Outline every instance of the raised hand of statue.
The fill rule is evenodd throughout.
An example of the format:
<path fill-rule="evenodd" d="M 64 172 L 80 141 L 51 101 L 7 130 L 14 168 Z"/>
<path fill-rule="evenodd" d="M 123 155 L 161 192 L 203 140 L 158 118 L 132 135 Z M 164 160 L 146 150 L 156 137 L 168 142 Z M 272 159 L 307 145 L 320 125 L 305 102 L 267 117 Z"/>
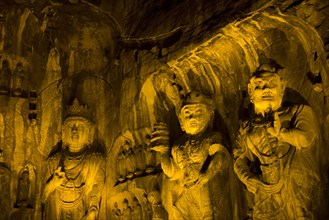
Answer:
<path fill-rule="evenodd" d="M 66 180 L 65 172 L 63 172 L 61 171 L 62 167 L 61 166 L 57 168 L 54 173 L 53 177 L 49 183 L 48 183 L 51 187 L 52 188 L 56 188 L 64 183 Z"/>
<path fill-rule="evenodd" d="M 153 130 L 151 134 L 151 150 L 153 150 L 161 153 L 165 153 L 169 152 L 169 133 L 168 128 L 166 123 L 160 122 L 154 124 Z"/>
<path fill-rule="evenodd" d="M 267 129 L 268 133 L 275 137 L 278 137 L 281 129 L 281 124 L 280 119 L 277 111 L 276 113 L 275 111 L 274 116 L 273 126 L 268 127 Z"/>
<path fill-rule="evenodd" d="M 47 183 L 46 184 L 42 198 L 42 203 L 46 203 L 45 202 L 48 197 L 56 188 L 62 184 L 67 180 L 64 172 L 61 172 L 62 167 L 58 167 L 55 171 L 51 180 Z"/>

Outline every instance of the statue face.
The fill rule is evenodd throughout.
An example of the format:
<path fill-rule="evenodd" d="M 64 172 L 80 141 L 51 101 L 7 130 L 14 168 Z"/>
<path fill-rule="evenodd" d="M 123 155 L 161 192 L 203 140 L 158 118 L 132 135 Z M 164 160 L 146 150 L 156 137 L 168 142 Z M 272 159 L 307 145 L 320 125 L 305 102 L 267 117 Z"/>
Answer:
<path fill-rule="evenodd" d="M 274 73 L 266 72 L 261 74 L 261 75 L 257 77 L 253 77 L 248 85 L 249 92 L 250 96 L 255 108 L 256 113 L 260 113 L 264 115 L 266 113 L 272 111 L 276 111 L 281 105 L 284 92 L 284 84 L 279 75 Z"/>
<path fill-rule="evenodd" d="M 84 147 L 90 142 L 91 133 L 91 125 L 87 119 L 81 118 L 73 117 L 71 118 L 66 119 L 63 125 L 63 142 L 69 147 L 70 151 L 71 149 L 75 151 L 80 150 Z"/>
<path fill-rule="evenodd" d="M 181 124 L 182 128 L 187 134 L 192 135 L 197 135 L 202 133 L 209 127 L 213 113 L 213 111 L 209 109 L 206 105 L 202 104 L 191 104 L 184 106 L 181 110 L 179 117 Z"/>

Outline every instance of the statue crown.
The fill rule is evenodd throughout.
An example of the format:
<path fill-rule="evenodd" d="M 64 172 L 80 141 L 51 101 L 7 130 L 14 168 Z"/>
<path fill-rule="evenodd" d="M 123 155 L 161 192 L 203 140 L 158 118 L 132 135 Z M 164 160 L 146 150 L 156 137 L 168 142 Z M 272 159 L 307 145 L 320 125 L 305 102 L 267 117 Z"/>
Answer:
<path fill-rule="evenodd" d="M 83 118 L 89 119 L 89 111 L 87 106 L 85 105 L 80 105 L 80 104 L 77 98 L 75 98 L 72 104 L 72 105 L 67 107 L 67 112 L 65 118 L 76 116 L 85 117 Z"/>
<path fill-rule="evenodd" d="M 210 107 L 214 107 L 214 104 L 212 99 L 206 95 L 201 93 L 197 91 L 193 91 L 185 95 L 184 100 L 183 98 L 183 103 L 182 107 L 186 106 L 184 105 L 197 104 L 204 104 Z"/>

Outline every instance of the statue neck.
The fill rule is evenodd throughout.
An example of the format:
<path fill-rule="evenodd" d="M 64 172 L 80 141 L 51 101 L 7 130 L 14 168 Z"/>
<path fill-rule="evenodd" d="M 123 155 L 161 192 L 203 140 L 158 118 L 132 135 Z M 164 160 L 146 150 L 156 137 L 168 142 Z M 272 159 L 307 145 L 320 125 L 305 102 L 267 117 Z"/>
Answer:
<path fill-rule="evenodd" d="M 84 145 L 68 145 L 67 147 L 68 151 L 74 153 L 78 153 L 83 151 L 87 148 L 87 144 L 82 144 Z"/>

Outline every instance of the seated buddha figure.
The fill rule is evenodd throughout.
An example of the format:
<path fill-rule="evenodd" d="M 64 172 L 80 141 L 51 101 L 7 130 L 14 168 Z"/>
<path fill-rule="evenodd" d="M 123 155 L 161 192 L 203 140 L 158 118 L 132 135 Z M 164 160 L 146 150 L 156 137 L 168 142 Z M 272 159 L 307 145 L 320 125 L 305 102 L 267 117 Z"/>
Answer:
<path fill-rule="evenodd" d="M 241 180 L 253 197 L 252 208 L 252 219 L 314 219 L 314 212 L 319 181 L 319 174 L 315 156 L 319 135 L 315 116 L 310 106 L 298 104 L 287 106 L 282 105 L 283 96 L 285 89 L 285 81 L 281 78 L 280 71 L 283 69 L 273 62 L 272 64 L 264 64 L 259 67 L 253 75 L 248 85 L 248 90 L 254 110 L 252 116 L 246 121 L 242 123 L 237 140 L 237 148 L 233 151 L 235 159 L 234 169 L 239 179 Z"/>
<path fill-rule="evenodd" d="M 89 117 L 87 106 L 80 105 L 76 98 L 68 109 L 67 114 L 62 125 L 62 143 L 58 144 L 57 149 L 52 152 L 48 158 L 48 165 L 46 175 L 46 182 L 42 199 L 44 204 L 43 213 L 44 219 L 97 219 L 98 217 L 102 192 L 105 180 L 105 161 L 103 153 L 93 145 L 94 135 L 94 124 Z"/>
<path fill-rule="evenodd" d="M 214 105 L 212 100 L 199 92 L 193 91 L 186 95 L 183 101 L 178 117 L 184 134 L 174 142 L 173 146 L 170 149 L 169 142 L 169 132 L 165 123 L 155 123 L 152 135 L 152 149 L 161 153 L 161 166 L 164 173 L 170 180 L 173 184 L 172 193 L 172 219 L 214 219 L 214 214 L 211 199 L 211 193 L 208 183 L 215 175 L 228 169 L 230 158 L 230 154 L 223 144 L 223 138 L 221 134 L 212 130 L 214 115 Z"/>

